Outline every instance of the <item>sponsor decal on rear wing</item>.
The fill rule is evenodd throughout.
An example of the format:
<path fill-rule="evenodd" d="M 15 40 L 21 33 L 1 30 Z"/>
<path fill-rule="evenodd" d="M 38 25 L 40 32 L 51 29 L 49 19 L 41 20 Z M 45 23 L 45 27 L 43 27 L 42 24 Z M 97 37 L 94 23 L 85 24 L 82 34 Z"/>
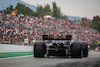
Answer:
<path fill-rule="evenodd" d="M 72 36 L 73 35 L 42 35 L 43 40 L 71 40 Z"/>

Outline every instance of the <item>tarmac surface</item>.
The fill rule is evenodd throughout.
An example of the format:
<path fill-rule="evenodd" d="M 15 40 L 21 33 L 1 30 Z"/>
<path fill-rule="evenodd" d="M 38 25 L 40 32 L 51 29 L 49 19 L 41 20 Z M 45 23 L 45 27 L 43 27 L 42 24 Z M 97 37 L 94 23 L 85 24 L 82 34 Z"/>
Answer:
<path fill-rule="evenodd" d="M 8 59 L 0 60 L 0 67 L 100 67 L 100 52 L 96 52 L 92 50 L 89 51 L 89 55 L 86 59 L 86 57 L 81 58 L 77 58 L 65 57 L 51 57 L 47 58 L 49 57 L 41 58 L 34 58 L 33 56 L 29 57 L 25 57 L 17 58 Z"/>

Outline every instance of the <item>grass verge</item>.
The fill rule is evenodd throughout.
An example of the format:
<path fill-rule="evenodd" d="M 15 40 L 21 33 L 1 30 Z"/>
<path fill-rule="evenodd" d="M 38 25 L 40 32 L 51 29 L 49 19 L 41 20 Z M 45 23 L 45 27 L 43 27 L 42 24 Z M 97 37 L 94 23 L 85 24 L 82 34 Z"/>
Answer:
<path fill-rule="evenodd" d="M 33 55 L 33 52 L 0 52 L 0 58 L 4 58 L 13 57 L 22 56 Z"/>

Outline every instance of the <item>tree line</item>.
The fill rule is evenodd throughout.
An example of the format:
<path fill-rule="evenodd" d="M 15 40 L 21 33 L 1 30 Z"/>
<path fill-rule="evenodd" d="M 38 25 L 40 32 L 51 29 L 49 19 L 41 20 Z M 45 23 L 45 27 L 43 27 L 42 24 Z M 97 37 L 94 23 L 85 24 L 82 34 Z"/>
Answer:
<path fill-rule="evenodd" d="M 42 16 L 42 17 L 46 15 L 50 15 L 56 18 L 61 18 L 62 19 L 66 18 L 66 14 L 65 16 L 61 11 L 60 7 L 57 6 L 56 2 L 52 2 L 52 7 L 53 5 L 52 9 L 51 9 L 49 4 L 47 4 L 43 7 L 42 5 L 38 5 L 37 9 L 37 13 L 41 16 Z"/>
<path fill-rule="evenodd" d="M 83 24 L 92 28 L 100 32 L 100 18 L 97 14 L 97 16 L 94 16 L 92 20 L 88 19 L 85 17 L 84 16 L 81 20 L 82 24 Z"/>
<path fill-rule="evenodd" d="M 41 5 L 37 5 L 36 12 L 31 9 L 23 4 L 19 3 L 18 2 L 15 8 L 11 5 L 8 6 L 10 7 L 6 7 L 6 9 L 2 11 L 3 10 L 0 10 L 1 12 L 11 14 L 12 11 L 16 9 L 18 10 L 18 14 L 20 14 L 21 11 L 24 15 L 33 16 L 41 16 L 42 17 L 46 15 L 50 15 L 56 18 L 61 18 L 62 19 L 66 18 L 66 14 L 65 16 L 61 11 L 60 7 L 57 6 L 56 2 L 52 2 L 52 7 L 53 5 L 52 9 L 49 4 L 44 5 L 44 7 Z"/>

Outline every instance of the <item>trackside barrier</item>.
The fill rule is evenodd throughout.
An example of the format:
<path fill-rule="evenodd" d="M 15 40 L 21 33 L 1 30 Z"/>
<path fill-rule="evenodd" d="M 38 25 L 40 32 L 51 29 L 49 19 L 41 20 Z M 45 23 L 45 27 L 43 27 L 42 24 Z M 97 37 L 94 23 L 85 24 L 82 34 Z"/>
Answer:
<path fill-rule="evenodd" d="M 4 44 L 0 44 L 0 52 L 33 52 L 33 46 L 29 46 L 17 45 L 12 45 Z"/>

